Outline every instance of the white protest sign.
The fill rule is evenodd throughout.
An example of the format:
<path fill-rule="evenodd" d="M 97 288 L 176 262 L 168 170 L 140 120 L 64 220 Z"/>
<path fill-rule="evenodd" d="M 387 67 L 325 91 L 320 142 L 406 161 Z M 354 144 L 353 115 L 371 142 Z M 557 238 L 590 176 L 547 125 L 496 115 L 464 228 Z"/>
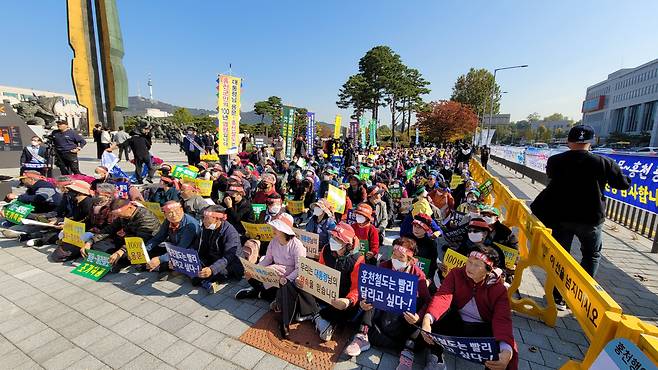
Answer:
<path fill-rule="evenodd" d="M 304 246 L 307 251 L 307 257 L 312 258 L 319 258 L 319 235 L 315 233 L 310 232 L 297 228 L 293 228 L 293 230 Z"/>
<path fill-rule="evenodd" d="M 299 268 L 298 277 L 301 281 L 301 289 L 306 292 L 328 303 L 335 299 L 339 298 L 339 294 L 340 272 L 329 267 L 304 257 L 299 257 Z"/>
<path fill-rule="evenodd" d="M 272 286 L 279 287 L 280 276 L 277 271 L 270 267 L 262 266 L 252 263 L 241 257 L 239 257 L 240 261 L 245 269 L 245 274 L 249 275 L 253 278 L 261 282 L 267 286 Z"/>

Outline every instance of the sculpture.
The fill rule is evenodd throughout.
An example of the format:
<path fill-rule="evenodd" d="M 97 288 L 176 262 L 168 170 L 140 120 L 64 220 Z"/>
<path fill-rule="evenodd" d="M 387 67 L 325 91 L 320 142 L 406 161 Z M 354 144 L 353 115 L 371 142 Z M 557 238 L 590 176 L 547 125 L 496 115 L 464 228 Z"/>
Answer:
<path fill-rule="evenodd" d="M 61 96 L 53 97 L 40 96 L 36 98 L 31 98 L 27 101 L 21 102 L 12 106 L 14 109 L 21 118 L 25 120 L 26 124 L 31 125 L 36 125 L 48 127 L 58 118 L 55 112 L 55 104 L 59 102 L 63 99 Z"/>

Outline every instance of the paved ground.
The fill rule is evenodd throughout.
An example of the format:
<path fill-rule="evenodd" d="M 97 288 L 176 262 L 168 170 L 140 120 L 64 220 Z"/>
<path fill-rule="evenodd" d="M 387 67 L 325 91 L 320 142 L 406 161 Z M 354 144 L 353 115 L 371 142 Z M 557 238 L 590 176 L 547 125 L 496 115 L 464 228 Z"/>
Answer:
<path fill-rule="evenodd" d="M 223 286 L 219 293 L 211 295 L 192 287 L 187 280 L 179 277 L 167 280 L 164 275 L 137 272 L 132 269 L 104 277 L 101 282 L 94 282 L 70 273 L 74 265 L 50 263 L 46 256 L 53 247 L 26 248 L 11 240 L 0 240 L 0 315 L 0 368 L 65 368 L 70 369 L 131 368 L 138 369 L 159 368 L 200 369 L 204 368 L 291 369 L 296 367 L 252 347 L 243 344 L 236 339 L 267 311 L 265 302 L 233 300 L 233 295 L 245 282 Z M 606 289 L 628 312 L 656 320 L 657 296 L 656 256 L 647 254 L 650 243 L 634 240 L 622 231 L 606 230 L 605 262 L 602 267 L 600 280 Z M 588 344 L 574 319 L 562 312 L 555 329 L 535 320 L 514 315 L 515 333 L 519 346 L 522 369 L 543 369 L 558 368 L 569 358 L 581 359 Z M 393 369 L 397 363 L 397 354 L 372 349 L 354 359 L 344 359 L 336 365 L 338 369 Z M 535 197 L 530 184 L 495 165 L 500 175 L 511 184 L 519 197 Z M 529 273 L 522 286 L 522 293 L 542 297 L 541 273 Z M 184 158 L 176 148 L 157 143 L 153 151 L 165 160 L 182 162 Z M 477 367 L 448 358 L 450 368 L 467 369 Z M 90 173 L 98 162 L 94 159 L 82 160 L 82 170 Z M 83 157 L 94 155 L 93 143 L 84 150 Z M 632 277 L 638 272 L 650 280 L 639 282 Z M 124 169 L 132 168 L 124 163 Z"/>

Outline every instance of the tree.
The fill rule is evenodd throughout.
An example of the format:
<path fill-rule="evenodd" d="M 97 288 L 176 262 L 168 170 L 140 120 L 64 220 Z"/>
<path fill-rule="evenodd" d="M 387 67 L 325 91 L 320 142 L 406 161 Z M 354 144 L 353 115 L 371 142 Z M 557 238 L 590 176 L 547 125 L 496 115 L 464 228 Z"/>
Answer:
<path fill-rule="evenodd" d="M 417 113 L 418 125 L 420 131 L 427 141 L 431 141 L 440 142 L 453 141 L 464 138 L 473 133 L 478 124 L 477 116 L 471 108 L 459 102 L 442 100 L 442 101 L 429 103 L 430 109 L 426 112 L 421 112 Z"/>
<path fill-rule="evenodd" d="M 271 117 L 272 122 L 272 132 L 280 132 L 280 125 L 282 117 L 282 99 L 276 96 L 271 96 L 265 101 L 260 101 L 255 103 L 254 108 L 257 114 L 261 115 L 261 122 L 263 122 L 265 116 Z"/>
<path fill-rule="evenodd" d="M 537 129 L 535 133 L 535 140 L 538 141 L 545 142 L 549 141 L 551 137 L 551 133 L 550 132 L 544 125 L 540 125 Z"/>
<path fill-rule="evenodd" d="M 305 108 L 296 108 L 294 118 L 294 131 L 296 136 L 301 134 L 305 136 L 305 133 L 307 125 L 307 116 L 308 110 Z"/>
<path fill-rule="evenodd" d="M 353 108 L 354 114 L 349 118 L 359 120 L 365 111 L 371 105 L 370 87 L 362 74 L 356 74 L 349 77 L 339 90 L 338 99 L 336 103 L 339 108 L 344 109 Z"/>
<path fill-rule="evenodd" d="M 495 83 L 493 74 L 485 69 L 478 69 L 470 68 L 469 72 L 465 75 L 459 76 L 453 87 L 453 91 L 450 100 L 456 101 L 469 106 L 481 116 L 490 114 L 492 89 L 493 86 L 493 114 L 499 113 L 500 105 L 501 93 L 499 85 Z"/>
<path fill-rule="evenodd" d="M 535 122 L 540 121 L 541 118 L 538 112 L 533 112 L 535 113 L 532 113 L 527 116 L 527 120 L 531 122 Z"/>
<path fill-rule="evenodd" d="M 255 113 L 261 116 L 261 123 L 265 122 L 264 121 L 264 117 L 268 114 L 269 105 L 267 101 L 259 101 L 254 104 L 254 109 Z"/>
<path fill-rule="evenodd" d="M 402 117 L 401 132 L 405 130 L 405 122 L 408 136 L 411 124 L 411 116 L 420 110 L 424 109 L 426 104 L 421 97 L 423 95 L 429 94 L 431 90 L 427 86 L 429 85 L 429 81 L 425 80 L 417 69 L 411 68 L 406 68 L 404 74 L 405 78 L 404 85 L 404 93 L 402 107 Z"/>
<path fill-rule="evenodd" d="M 185 108 L 177 108 L 172 115 L 171 120 L 176 124 L 180 126 L 183 126 L 188 124 L 194 121 L 195 117 Z"/>

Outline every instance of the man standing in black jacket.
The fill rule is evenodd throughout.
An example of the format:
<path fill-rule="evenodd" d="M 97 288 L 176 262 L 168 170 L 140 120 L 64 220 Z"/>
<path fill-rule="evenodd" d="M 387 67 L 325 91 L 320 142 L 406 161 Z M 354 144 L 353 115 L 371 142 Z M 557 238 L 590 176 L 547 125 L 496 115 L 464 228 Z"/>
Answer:
<path fill-rule="evenodd" d="M 593 278 L 598 269 L 602 246 L 602 227 L 605 217 L 605 197 L 604 192 L 606 184 L 616 189 L 625 190 L 630 187 L 631 180 L 624 175 L 615 161 L 607 157 L 593 154 L 589 151 L 594 137 L 593 127 L 586 125 L 576 125 L 568 133 L 568 145 L 570 150 L 553 156 L 548 159 L 546 170 L 549 181 L 548 185 L 537 197 L 531 206 L 533 213 L 548 227 L 552 229 L 552 234 L 567 252 L 570 252 L 574 236 L 579 238 L 582 254 L 581 265 Z M 559 309 L 565 308 L 563 298 L 555 291 L 555 299 Z"/>
<path fill-rule="evenodd" d="M 135 174 L 138 184 L 142 184 L 142 173 L 144 164 L 148 170 L 148 181 L 152 183 L 152 174 L 150 150 L 151 146 L 151 138 L 145 128 L 142 132 L 136 131 L 132 132 L 132 136 L 123 143 L 124 147 L 129 147 L 134 156 Z"/>
<path fill-rule="evenodd" d="M 53 145 L 56 155 L 56 163 L 58 167 L 60 167 L 62 175 L 79 174 L 78 152 L 86 145 L 86 141 L 77 133 L 70 129 L 67 121 L 62 120 L 57 122 L 57 130 L 54 130 L 51 134 Z"/>

